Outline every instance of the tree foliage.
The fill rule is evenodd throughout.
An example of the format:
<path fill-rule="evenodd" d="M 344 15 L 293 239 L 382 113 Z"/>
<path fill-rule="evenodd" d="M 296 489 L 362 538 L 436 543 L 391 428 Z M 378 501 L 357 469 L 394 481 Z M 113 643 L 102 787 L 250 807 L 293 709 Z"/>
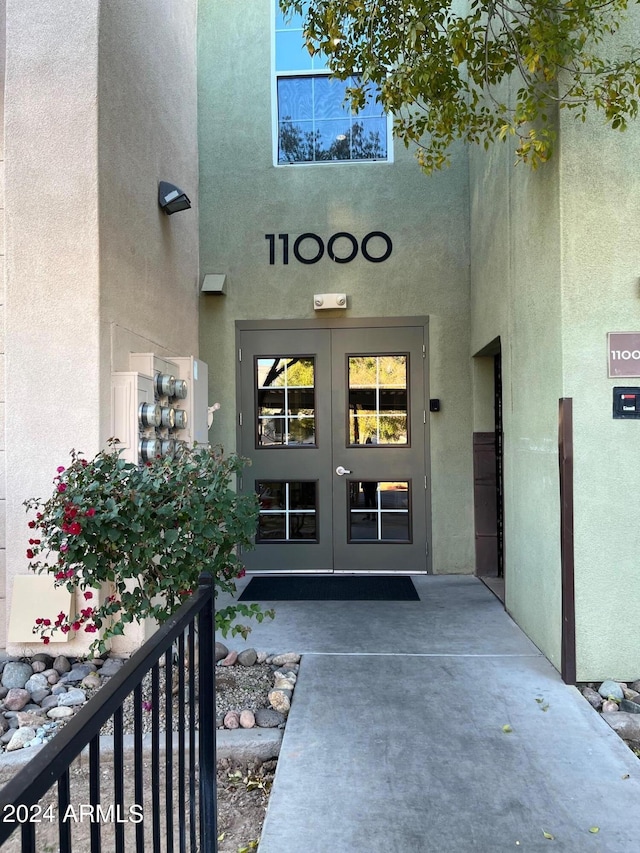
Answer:
<path fill-rule="evenodd" d="M 284 13 L 294 11 L 305 16 L 305 38 L 309 52 L 324 51 L 333 74 L 342 80 L 359 73 L 361 83 L 347 90 L 355 109 L 361 108 L 374 90 L 385 111 L 394 116 L 394 134 L 408 146 L 415 143 L 419 163 L 427 174 L 448 164 L 450 146 L 457 140 L 488 146 L 496 140 L 515 136 L 517 159 L 536 167 L 551 157 L 555 137 L 554 106 L 572 110 L 585 122 L 590 106 L 599 109 L 613 129 L 625 130 L 629 121 L 637 117 L 640 86 L 640 49 L 622 43 L 628 0 L 471 0 L 467 6 L 439 0 L 279 0 Z"/>

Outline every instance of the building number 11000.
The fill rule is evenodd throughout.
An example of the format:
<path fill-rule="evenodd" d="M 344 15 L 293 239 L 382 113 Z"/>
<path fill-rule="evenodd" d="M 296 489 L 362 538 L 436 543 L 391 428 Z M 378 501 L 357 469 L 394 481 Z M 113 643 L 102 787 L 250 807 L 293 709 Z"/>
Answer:
<path fill-rule="evenodd" d="M 347 232 L 337 232 L 328 239 L 326 246 L 322 238 L 315 233 L 307 232 L 296 237 L 292 245 L 292 256 L 300 263 L 308 265 L 318 263 L 326 253 L 330 260 L 340 264 L 352 262 L 360 252 L 365 259 L 372 263 L 380 263 L 389 259 L 393 248 L 391 239 L 386 233 L 379 231 L 372 231 L 365 236 L 360 243 L 355 236 Z M 264 235 L 269 244 L 269 265 L 275 265 L 279 255 L 283 264 L 288 265 L 290 253 L 290 235 L 286 233 Z"/>

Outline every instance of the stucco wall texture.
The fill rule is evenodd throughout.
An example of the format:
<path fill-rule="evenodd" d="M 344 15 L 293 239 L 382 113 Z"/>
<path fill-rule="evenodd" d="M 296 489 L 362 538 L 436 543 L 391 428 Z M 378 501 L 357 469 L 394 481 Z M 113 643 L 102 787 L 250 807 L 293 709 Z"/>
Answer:
<path fill-rule="evenodd" d="M 9 3 L 7 12 L 6 193 L 8 215 L 7 252 L 7 405 L 21 416 L 7 420 L 7 500 L 8 591 L 14 574 L 26 572 L 26 515 L 22 503 L 27 497 L 49 495 L 56 467 L 66 462 L 71 447 L 93 455 L 109 438 L 111 370 L 124 370 L 129 349 L 197 355 L 197 161 L 195 77 L 195 1 L 118 3 L 113 0 L 21 0 Z M 182 182 L 196 209 L 169 220 L 157 207 L 157 185 L 161 179 Z M 88 645 L 79 637 L 63 645 L 72 654 Z"/>
<path fill-rule="evenodd" d="M 640 585 L 638 581 L 639 509 L 633 495 L 640 450 L 635 431 L 638 422 L 612 420 L 612 388 L 616 385 L 640 385 L 640 379 L 616 380 L 607 378 L 607 332 L 639 329 L 638 288 L 639 249 L 633 235 L 640 211 L 638 178 L 629 167 L 640 153 L 640 128 L 633 124 L 626 134 L 615 134 L 594 114 L 584 125 L 562 110 L 559 117 L 559 138 L 554 160 L 536 173 L 514 163 L 514 152 L 509 145 L 495 148 L 489 157 L 471 153 L 472 355 L 499 335 L 502 343 L 505 450 L 506 604 L 508 611 L 557 667 L 561 661 L 561 574 L 559 533 L 558 398 L 573 397 L 574 423 L 575 558 L 577 679 L 637 678 L 640 650 L 634 615 L 640 605 Z"/>
<path fill-rule="evenodd" d="M 227 274 L 227 296 L 203 296 L 201 303 L 201 356 L 210 366 L 210 400 L 222 402 L 210 437 L 230 451 L 235 445 L 235 321 L 241 319 L 313 319 L 313 293 L 344 292 L 348 295 L 348 311 L 333 316 L 369 317 L 429 315 L 429 395 L 442 399 L 442 412 L 431 416 L 431 485 L 433 500 L 433 567 L 436 572 L 473 572 L 473 541 L 470 376 L 467 344 L 469 332 L 469 263 L 467 171 L 465 151 L 456 151 L 451 169 L 430 179 L 422 176 L 412 155 L 396 147 L 394 163 L 328 164 L 274 167 L 273 163 L 271 42 L 264 34 L 271 32 L 272 1 L 254 2 L 250 18 L 233 0 L 223 0 L 214 4 L 201 4 L 199 25 L 200 219 L 201 273 Z M 271 267 L 265 234 L 290 233 L 292 241 L 303 232 L 317 233 L 325 242 L 336 232 L 347 231 L 360 240 L 371 231 L 384 231 L 393 239 L 393 253 L 387 261 L 374 265 L 359 255 L 349 264 L 336 264 L 325 255 L 316 265 L 301 265 L 292 257 L 286 267 L 279 260 Z"/>

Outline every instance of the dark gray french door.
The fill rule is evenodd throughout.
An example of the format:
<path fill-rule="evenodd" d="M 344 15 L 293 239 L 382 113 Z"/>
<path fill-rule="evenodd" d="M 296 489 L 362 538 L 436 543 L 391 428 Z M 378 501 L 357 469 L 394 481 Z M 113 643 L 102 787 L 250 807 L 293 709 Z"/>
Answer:
<path fill-rule="evenodd" d="M 243 474 L 241 489 L 258 493 L 260 512 L 253 551 L 242 552 L 247 571 L 293 571 L 426 572 L 428 501 L 426 468 L 425 329 L 423 324 L 396 326 L 263 329 L 239 328 L 239 452 L 252 461 Z"/>

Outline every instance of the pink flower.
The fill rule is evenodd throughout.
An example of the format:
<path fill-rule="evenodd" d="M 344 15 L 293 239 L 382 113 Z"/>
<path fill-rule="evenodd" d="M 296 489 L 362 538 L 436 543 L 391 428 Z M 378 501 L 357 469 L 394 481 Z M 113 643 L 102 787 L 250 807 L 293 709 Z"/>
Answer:
<path fill-rule="evenodd" d="M 62 580 L 66 577 L 66 573 L 63 571 L 58 571 L 54 576 L 56 581 L 57 580 Z"/>
<path fill-rule="evenodd" d="M 46 618 L 42 620 L 42 624 L 47 627 L 51 625 L 51 620 L 47 618 Z"/>
<path fill-rule="evenodd" d="M 65 467 L 63 466 L 58 466 L 56 470 L 57 470 L 58 473 L 61 473 L 65 471 Z"/>
<path fill-rule="evenodd" d="M 68 551 L 68 547 L 69 547 L 67 543 L 63 543 L 60 547 L 60 551 L 64 553 L 65 553 Z"/>
<path fill-rule="evenodd" d="M 84 619 L 90 618 L 92 616 L 93 612 L 93 607 L 88 607 L 90 608 L 81 609 L 81 613 Z"/>
<path fill-rule="evenodd" d="M 95 624 L 91 623 L 86 625 L 84 630 L 89 633 L 93 633 L 97 631 L 97 628 Z"/>
<path fill-rule="evenodd" d="M 144 711 L 149 712 L 152 710 L 153 706 L 151 702 L 147 701 L 143 701 L 142 703 L 142 707 Z"/>
<path fill-rule="evenodd" d="M 66 624 L 60 626 L 60 630 L 65 634 L 69 632 L 71 629 L 72 628 L 68 625 Z"/>
<path fill-rule="evenodd" d="M 60 493 L 64 493 L 67 489 L 67 485 L 64 483 L 59 483 L 57 486 L 57 491 Z"/>
<path fill-rule="evenodd" d="M 84 596 L 85 600 L 89 600 L 93 598 L 93 593 L 90 591 L 86 591 L 85 593 L 84 591 Z"/>
<path fill-rule="evenodd" d="M 81 625 L 80 621 L 75 621 L 71 626 L 74 631 L 79 631 L 81 626 Z"/>

